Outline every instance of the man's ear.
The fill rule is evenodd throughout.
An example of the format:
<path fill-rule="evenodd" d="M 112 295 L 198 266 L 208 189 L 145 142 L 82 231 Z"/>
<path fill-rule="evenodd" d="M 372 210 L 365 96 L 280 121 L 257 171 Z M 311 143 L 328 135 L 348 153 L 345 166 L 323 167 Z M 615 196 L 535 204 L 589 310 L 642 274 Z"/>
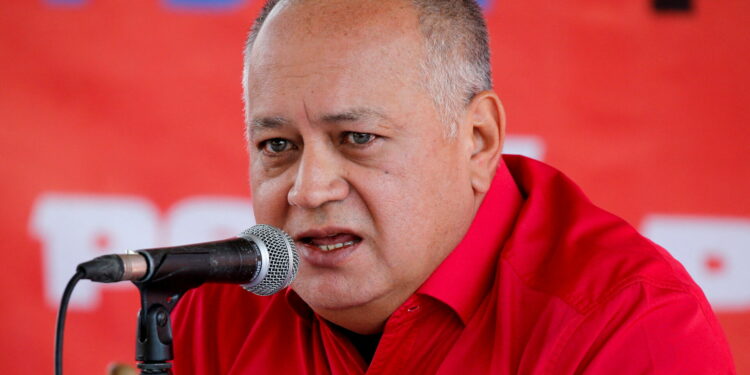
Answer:
<path fill-rule="evenodd" d="M 470 170 L 472 187 L 476 193 L 485 193 L 489 188 L 502 153 L 505 130 L 505 113 L 501 102 L 496 93 L 492 91 L 482 91 L 473 97 L 467 108 L 466 116 L 464 120 L 466 128 L 470 129 L 471 143 Z"/>

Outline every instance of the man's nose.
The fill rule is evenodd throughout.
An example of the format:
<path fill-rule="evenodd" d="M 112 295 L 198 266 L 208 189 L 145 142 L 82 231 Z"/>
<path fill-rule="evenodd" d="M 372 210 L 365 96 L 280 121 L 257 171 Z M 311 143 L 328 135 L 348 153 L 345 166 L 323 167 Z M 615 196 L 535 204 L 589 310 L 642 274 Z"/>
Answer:
<path fill-rule="evenodd" d="M 304 149 L 298 168 L 294 183 L 288 194 L 288 201 L 290 205 L 308 209 L 318 208 L 328 202 L 344 200 L 349 193 L 349 185 L 345 178 L 341 162 L 334 153 L 324 147 Z"/>

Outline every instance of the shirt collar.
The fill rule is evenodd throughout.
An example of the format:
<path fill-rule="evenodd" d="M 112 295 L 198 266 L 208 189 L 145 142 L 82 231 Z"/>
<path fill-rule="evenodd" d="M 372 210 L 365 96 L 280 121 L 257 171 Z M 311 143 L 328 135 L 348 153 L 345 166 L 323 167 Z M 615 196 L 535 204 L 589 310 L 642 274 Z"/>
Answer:
<path fill-rule="evenodd" d="M 302 299 L 297 293 L 293 291 L 291 287 L 287 287 L 285 291 L 285 297 L 287 302 L 298 315 L 303 318 L 308 319 L 312 318 L 314 316 L 314 312 Z"/>
<path fill-rule="evenodd" d="M 490 189 L 486 195 L 469 229 L 463 239 L 419 289 L 417 293 L 432 297 L 451 307 L 459 316 L 465 325 L 484 298 L 492 284 L 501 246 L 510 233 L 522 203 L 522 197 L 505 163 L 501 162 L 498 167 Z"/>

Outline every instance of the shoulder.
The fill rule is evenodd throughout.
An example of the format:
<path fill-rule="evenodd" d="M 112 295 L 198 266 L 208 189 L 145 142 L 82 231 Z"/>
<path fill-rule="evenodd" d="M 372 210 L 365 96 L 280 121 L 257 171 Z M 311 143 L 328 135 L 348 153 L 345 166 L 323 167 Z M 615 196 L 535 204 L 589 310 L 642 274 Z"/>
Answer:
<path fill-rule="evenodd" d="M 570 312 L 547 343 L 554 347 L 548 358 L 556 373 L 733 373 L 728 346 L 716 319 L 702 292 L 682 266 L 663 249 L 641 235 L 625 221 L 591 203 L 574 183 L 559 171 L 538 162 L 518 159 L 509 161 L 511 171 L 526 199 L 517 220 L 513 233 L 506 243 L 501 254 L 502 268 L 512 273 L 524 291 L 546 296 L 558 310 Z M 542 318 L 544 311 L 532 314 Z"/>
<path fill-rule="evenodd" d="M 644 237 L 624 220 L 596 206 L 587 198 L 576 184 L 560 172 L 539 162 L 528 159 L 510 159 L 509 167 L 526 200 L 519 214 L 512 234 L 506 243 L 501 256 L 528 287 L 558 297 L 579 312 L 584 313 L 630 285 L 641 283 L 668 290 L 681 291 L 703 297 L 701 292 L 682 266 L 663 249 Z"/>
<path fill-rule="evenodd" d="M 252 340 L 258 329 L 278 328 L 279 324 L 293 320 L 294 316 L 282 292 L 270 297 L 260 297 L 243 290 L 239 285 L 225 284 L 206 284 L 188 292 L 181 298 L 171 316 L 174 333 L 175 373 L 184 374 L 198 374 L 227 373 L 248 340 Z"/>
<path fill-rule="evenodd" d="M 639 280 L 626 284 L 603 299 L 588 311 L 573 318 L 561 334 L 550 357 L 550 373 L 560 374 L 569 373 L 594 374 L 623 373 L 735 374 L 728 345 L 713 313 L 703 298 L 681 288 L 675 289 L 662 285 L 657 285 L 647 280 Z"/>

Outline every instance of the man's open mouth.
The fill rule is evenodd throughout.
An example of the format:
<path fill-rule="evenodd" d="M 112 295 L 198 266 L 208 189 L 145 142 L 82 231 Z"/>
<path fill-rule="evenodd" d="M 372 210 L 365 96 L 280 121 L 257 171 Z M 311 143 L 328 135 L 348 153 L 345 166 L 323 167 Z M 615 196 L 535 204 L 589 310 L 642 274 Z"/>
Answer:
<path fill-rule="evenodd" d="M 361 237 L 348 233 L 337 233 L 332 235 L 322 236 L 314 236 L 302 237 L 299 241 L 307 245 L 315 247 L 325 252 L 336 250 L 352 246 L 362 241 Z"/>

